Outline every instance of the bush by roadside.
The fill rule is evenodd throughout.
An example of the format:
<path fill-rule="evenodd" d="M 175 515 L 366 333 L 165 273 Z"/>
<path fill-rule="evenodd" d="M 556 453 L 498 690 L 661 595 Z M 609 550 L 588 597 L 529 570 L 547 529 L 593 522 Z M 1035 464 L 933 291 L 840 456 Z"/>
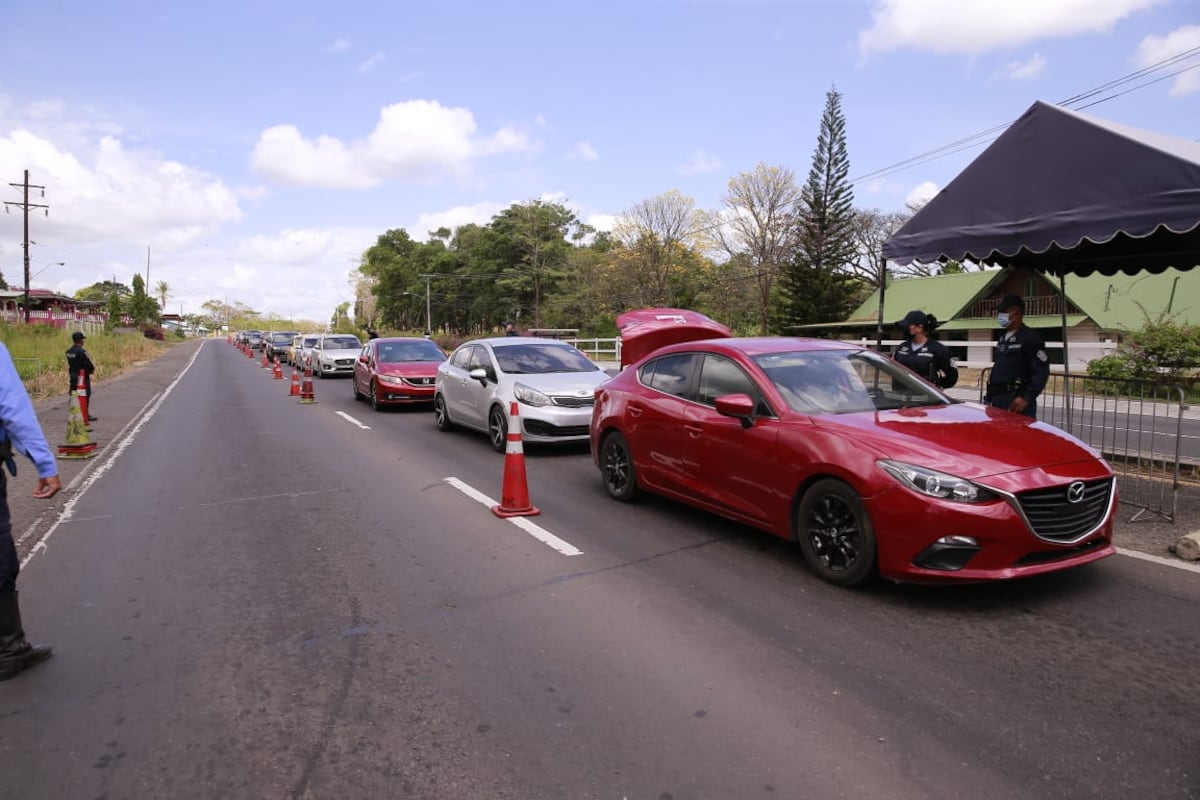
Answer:
<path fill-rule="evenodd" d="M 68 376 L 65 353 L 70 346 L 72 329 L 57 328 L 44 325 L 0 324 L 0 338 L 8 349 L 31 397 L 35 400 L 67 394 Z M 139 331 L 134 334 L 104 333 L 89 334 L 85 345 L 96 368 L 95 380 L 105 380 L 116 376 L 134 365 L 157 357 L 175 344 L 177 340 L 156 341 L 145 337 Z"/>

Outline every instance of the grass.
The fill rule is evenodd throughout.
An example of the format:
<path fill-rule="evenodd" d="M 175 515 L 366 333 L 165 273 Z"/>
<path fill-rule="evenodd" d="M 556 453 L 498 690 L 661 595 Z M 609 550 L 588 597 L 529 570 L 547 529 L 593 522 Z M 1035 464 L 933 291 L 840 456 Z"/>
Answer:
<path fill-rule="evenodd" d="M 34 401 L 67 394 L 69 381 L 65 352 L 72 345 L 71 330 L 43 325 L 0 324 L 0 338 L 8 349 L 27 390 Z M 165 341 L 149 340 L 139 333 L 96 333 L 88 335 L 85 346 L 96 369 L 93 380 L 105 380 L 116 376 L 142 362 L 156 358 L 179 341 L 170 337 Z"/>

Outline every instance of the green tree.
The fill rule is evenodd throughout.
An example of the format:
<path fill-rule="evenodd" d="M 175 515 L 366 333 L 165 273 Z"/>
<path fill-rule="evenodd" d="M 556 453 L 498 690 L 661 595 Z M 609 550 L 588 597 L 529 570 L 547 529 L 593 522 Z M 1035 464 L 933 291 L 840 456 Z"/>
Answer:
<path fill-rule="evenodd" d="M 123 300 L 131 295 L 131 289 L 122 283 L 111 280 L 96 283 L 76 291 L 74 297 L 79 300 L 98 301 L 107 301 L 115 294 Z"/>
<path fill-rule="evenodd" d="M 170 295 L 170 286 L 164 281 L 158 281 L 155 287 L 155 294 L 159 301 L 159 307 L 164 310 L 166 309 L 168 296 Z"/>
<path fill-rule="evenodd" d="M 827 94 L 809 175 L 802 192 L 796 252 L 781 282 L 781 326 L 786 330 L 793 330 L 799 325 L 843 319 L 850 310 L 853 293 L 853 283 L 850 272 L 858 256 L 852 186 L 848 181 L 849 166 L 844 117 L 841 108 L 841 94 L 832 88 Z"/>
<path fill-rule="evenodd" d="M 156 325 L 159 321 L 159 312 L 156 302 L 146 293 L 144 280 L 140 274 L 135 274 L 132 280 L 132 290 L 127 307 L 127 312 L 135 325 L 140 326 Z"/>
<path fill-rule="evenodd" d="M 524 204 L 514 204 L 494 217 L 490 227 L 497 236 L 495 253 L 502 265 L 498 285 L 510 293 L 512 316 L 516 320 L 521 310 L 530 309 L 534 326 L 541 326 L 541 306 L 543 294 L 554 291 L 567 275 L 566 266 L 571 246 L 568 236 L 575 240 L 584 234 L 583 225 L 571 210 L 560 204 L 539 200 Z"/>

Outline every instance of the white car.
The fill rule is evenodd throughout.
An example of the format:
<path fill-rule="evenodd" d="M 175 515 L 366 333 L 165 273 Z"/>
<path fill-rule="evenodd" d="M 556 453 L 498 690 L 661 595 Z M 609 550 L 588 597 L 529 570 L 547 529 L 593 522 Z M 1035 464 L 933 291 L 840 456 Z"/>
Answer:
<path fill-rule="evenodd" d="M 333 377 L 339 375 L 353 376 L 355 362 L 362 348 L 362 343 L 356 336 L 349 334 L 322 334 L 313 346 L 310 355 L 311 369 L 317 378 Z"/>
<path fill-rule="evenodd" d="M 307 369 L 311 362 L 311 358 L 312 350 L 320 337 L 320 334 L 302 334 L 294 338 L 292 347 L 291 360 L 292 365 L 300 369 Z"/>
<path fill-rule="evenodd" d="M 523 441 L 543 443 L 587 442 L 595 391 L 609 376 L 580 350 L 562 341 L 531 337 L 498 337 L 472 340 L 461 344 L 438 369 L 434 393 L 435 423 L 443 432 L 459 426 L 488 433 L 493 449 L 503 453 L 506 447 L 508 415 L 512 401 L 518 402 Z"/>

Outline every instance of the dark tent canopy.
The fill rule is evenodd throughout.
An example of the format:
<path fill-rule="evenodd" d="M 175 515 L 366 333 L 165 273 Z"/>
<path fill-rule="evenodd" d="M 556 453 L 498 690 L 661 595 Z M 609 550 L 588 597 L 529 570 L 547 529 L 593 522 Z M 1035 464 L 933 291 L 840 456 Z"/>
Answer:
<path fill-rule="evenodd" d="M 1054 274 L 1160 272 L 1169 267 L 1187 269 L 1200 264 L 1200 143 L 1111 123 L 1038 101 L 883 245 L 883 257 L 903 264 L 951 259 L 1004 266 L 1023 266 Z"/>

